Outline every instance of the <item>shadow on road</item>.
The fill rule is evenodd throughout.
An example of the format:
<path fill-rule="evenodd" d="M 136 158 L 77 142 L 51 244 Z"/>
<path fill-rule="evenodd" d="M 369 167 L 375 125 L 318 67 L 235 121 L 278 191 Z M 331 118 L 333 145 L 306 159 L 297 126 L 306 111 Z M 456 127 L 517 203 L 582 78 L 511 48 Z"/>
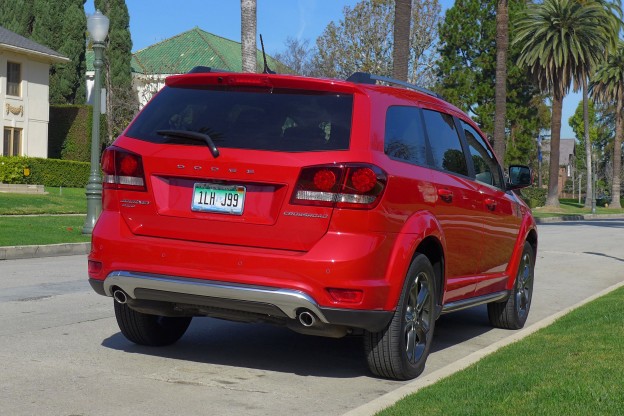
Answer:
<path fill-rule="evenodd" d="M 119 332 L 101 342 L 104 347 L 127 352 L 201 363 L 250 368 L 296 374 L 304 376 L 313 376 L 337 378 L 352 378 L 372 375 L 367 368 L 362 336 L 350 336 L 338 339 L 301 335 L 287 329 L 270 325 L 237 323 L 208 318 L 195 318 L 182 339 L 172 346 L 164 347 L 146 347 L 133 344 Z M 483 308 L 475 308 L 442 316 L 437 322 L 432 353 L 471 339 L 492 329 L 488 322 L 487 311 Z"/>

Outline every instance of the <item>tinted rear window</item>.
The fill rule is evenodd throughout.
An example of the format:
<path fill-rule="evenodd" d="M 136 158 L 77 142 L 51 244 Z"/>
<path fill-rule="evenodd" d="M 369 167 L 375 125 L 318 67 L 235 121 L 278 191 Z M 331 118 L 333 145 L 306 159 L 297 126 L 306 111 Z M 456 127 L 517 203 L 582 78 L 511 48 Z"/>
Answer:
<path fill-rule="evenodd" d="M 177 143 L 193 145 L 205 145 L 200 142 L 168 137 L 157 134 L 158 130 L 178 130 L 199 132 L 209 135 L 218 148 L 236 148 L 262 150 L 291 151 L 344 150 L 349 148 L 353 99 L 353 95 L 295 91 L 274 89 L 270 91 L 166 87 L 146 106 L 125 134 L 130 137 L 157 143 Z"/>

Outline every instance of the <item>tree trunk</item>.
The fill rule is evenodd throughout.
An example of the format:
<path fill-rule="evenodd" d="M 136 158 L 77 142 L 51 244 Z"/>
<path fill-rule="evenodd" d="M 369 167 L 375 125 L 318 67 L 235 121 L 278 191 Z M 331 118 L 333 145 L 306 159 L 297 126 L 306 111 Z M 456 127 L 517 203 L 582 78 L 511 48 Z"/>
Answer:
<path fill-rule="evenodd" d="M 409 46 L 411 15 L 411 0 L 395 0 L 394 33 L 393 64 L 393 78 L 407 82 L 408 78 Z"/>
<path fill-rule="evenodd" d="M 558 196 L 559 188 L 558 184 L 559 176 L 559 164 L 560 142 L 561 123 L 563 98 L 557 92 L 553 96 L 553 101 L 551 127 L 550 156 L 548 187 L 548 191 L 546 205 L 548 207 L 558 208 L 560 206 Z"/>
<path fill-rule="evenodd" d="M 592 178 L 593 180 L 591 149 L 589 130 L 589 117 L 588 102 L 587 79 L 585 76 L 583 80 L 582 92 L 583 100 L 584 135 L 585 144 L 586 162 L 587 172 L 586 176 L 587 180 L 586 189 L 586 196 L 584 206 L 586 208 L 592 208 L 593 183 Z"/>
<path fill-rule="evenodd" d="M 256 0 L 241 0 L 241 43 L 242 65 L 242 71 L 252 73 L 256 72 L 257 65 L 256 60 L 256 53 L 257 49 L 256 42 Z"/>
<path fill-rule="evenodd" d="M 616 128 L 613 153 L 613 168 L 612 191 L 612 199 L 610 207 L 616 209 L 621 209 L 620 197 L 621 177 L 621 152 L 623 127 L 623 118 L 622 113 L 623 101 L 622 92 L 618 91 L 617 95 L 616 116 Z"/>
<path fill-rule="evenodd" d="M 507 52 L 509 44 L 509 25 L 508 4 L 508 0 L 498 0 L 497 4 L 496 23 L 496 68 L 495 91 L 495 108 L 494 131 L 494 150 L 498 157 L 501 163 L 504 163 L 506 148 L 506 139 L 505 135 L 506 119 L 506 93 L 507 71 Z"/>

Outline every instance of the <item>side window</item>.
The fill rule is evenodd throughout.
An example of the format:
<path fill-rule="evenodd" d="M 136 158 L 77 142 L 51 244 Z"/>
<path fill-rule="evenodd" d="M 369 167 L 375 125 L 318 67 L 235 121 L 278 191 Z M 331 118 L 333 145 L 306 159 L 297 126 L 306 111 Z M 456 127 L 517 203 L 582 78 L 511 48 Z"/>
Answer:
<path fill-rule="evenodd" d="M 455 125 L 453 117 L 447 114 L 428 110 L 423 110 L 424 118 L 433 157 L 433 166 L 437 168 L 467 176 L 468 172 L 465 156 L 462 149 L 459 135 Z"/>
<path fill-rule="evenodd" d="M 393 106 L 387 109 L 385 131 L 385 140 L 384 151 L 390 157 L 407 161 L 411 163 L 425 165 L 427 161 L 426 158 L 426 148 L 423 128 L 421 124 L 420 109 L 415 107 L 399 106 Z"/>
<path fill-rule="evenodd" d="M 484 139 L 469 125 L 462 121 L 462 124 L 475 170 L 476 180 L 479 182 L 494 186 L 502 189 L 502 179 L 499 166 L 493 154 L 489 148 L 485 143 Z"/>

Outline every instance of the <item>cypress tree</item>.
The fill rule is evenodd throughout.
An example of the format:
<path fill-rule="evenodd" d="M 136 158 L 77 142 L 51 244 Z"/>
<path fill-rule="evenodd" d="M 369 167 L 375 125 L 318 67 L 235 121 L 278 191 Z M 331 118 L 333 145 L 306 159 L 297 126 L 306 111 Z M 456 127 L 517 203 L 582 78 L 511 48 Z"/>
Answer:
<path fill-rule="evenodd" d="M 95 7 L 110 19 L 110 24 L 104 60 L 104 81 L 107 91 L 106 103 L 107 107 L 107 125 L 109 142 L 120 133 L 131 120 L 138 108 L 138 101 L 132 89 L 132 74 L 131 70 L 132 44 L 129 27 L 130 18 L 125 0 L 95 0 Z"/>
<path fill-rule="evenodd" d="M 0 2 L 0 26 L 1 26 L 22 36 L 26 37 L 30 37 L 34 21 L 34 0 L 22 0 L 20 7 L 15 7 L 15 4 L 8 2 Z"/>

